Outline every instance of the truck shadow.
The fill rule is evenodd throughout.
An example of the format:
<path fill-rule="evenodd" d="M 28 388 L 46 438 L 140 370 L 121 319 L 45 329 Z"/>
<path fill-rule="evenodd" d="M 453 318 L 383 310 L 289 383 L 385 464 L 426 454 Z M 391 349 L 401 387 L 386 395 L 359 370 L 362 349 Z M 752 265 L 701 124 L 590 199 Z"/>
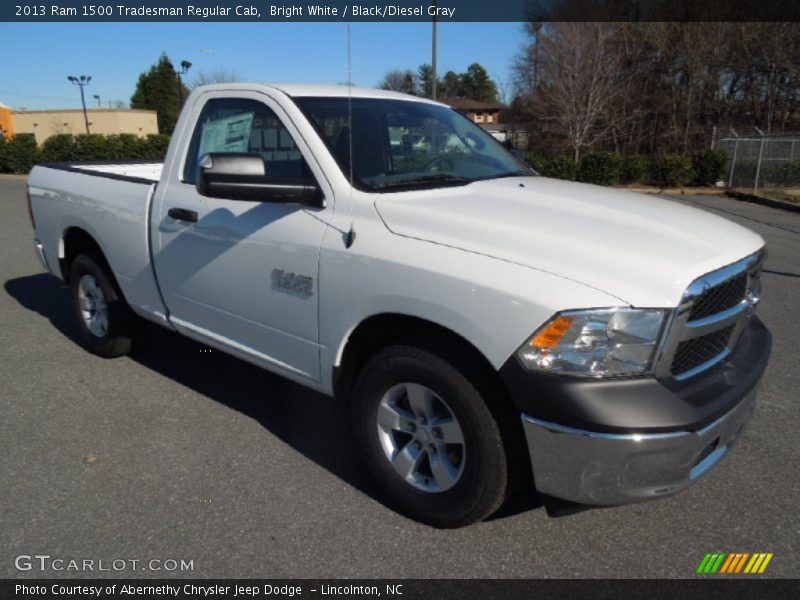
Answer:
<path fill-rule="evenodd" d="M 368 476 L 360 460 L 349 422 L 348 407 L 325 396 L 247 363 L 143 320 L 142 325 L 129 358 L 158 373 L 255 420 L 285 443 L 358 490 L 384 505 L 391 507 L 390 503 Z M 23 307 L 47 318 L 60 333 L 77 345 L 79 337 L 71 321 L 67 291 L 56 277 L 42 273 L 9 280 L 4 283 L 5 291 Z M 541 506 L 529 488 L 515 494 L 493 519 L 508 517 Z"/>

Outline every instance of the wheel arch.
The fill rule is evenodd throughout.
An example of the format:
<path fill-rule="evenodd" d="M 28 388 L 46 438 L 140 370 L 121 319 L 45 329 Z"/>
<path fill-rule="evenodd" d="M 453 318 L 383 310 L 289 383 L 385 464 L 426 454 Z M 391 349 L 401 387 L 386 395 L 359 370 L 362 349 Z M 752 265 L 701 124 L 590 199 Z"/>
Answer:
<path fill-rule="evenodd" d="M 509 457 L 514 457 L 513 480 L 515 485 L 533 481 L 530 461 L 519 412 L 516 408 L 506 384 L 486 356 L 471 342 L 451 329 L 420 317 L 396 313 L 379 313 L 364 319 L 351 332 L 344 343 L 333 373 L 333 390 L 335 399 L 348 402 L 359 372 L 370 358 L 383 347 L 394 345 L 411 345 L 430 352 L 451 363 L 471 381 L 486 402 L 489 409 L 501 428 Z"/>
<path fill-rule="evenodd" d="M 334 370 L 333 381 L 334 397 L 341 399 L 348 399 L 360 370 L 377 351 L 387 346 L 401 344 L 413 346 L 426 350 L 449 361 L 458 368 L 483 392 L 488 401 L 501 404 L 519 420 L 508 390 L 500 375 L 485 355 L 471 342 L 450 328 L 420 317 L 398 313 L 379 313 L 363 319 L 351 332 L 343 344 Z"/>
<path fill-rule="evenodd" d="M 454 360 L 452 355 L 457 349 L 462 351 L 460 362 L 470 362 L 485 376 L 495 375 L 499 384 L 504 386 L 497 372 L 483 353 L 471 342 L 451 329 L 432 321 L 420 317 L 398 313 L 387 312 L 372 315 L 364 319 L 353 328 L 341 346 L 334 371 L 334 391 L 337 397 L 342 393 L 348 394 L 354 381 L 361 368 L 377 350 L 390 345 L 399 344 L 413 345 Z"/>
<path fill-rule="evenodd" d="M 71 226 L 66 229 L 61 237 L 59 249 L 59 267 L 63 281 L 68 285 L 72 263 L 79 254 L 87 254 L 97 259 L 111 282 L 119 298 L 125 301 L 124 295 L 103 250 L 94 236 L 79 226 Z"/>

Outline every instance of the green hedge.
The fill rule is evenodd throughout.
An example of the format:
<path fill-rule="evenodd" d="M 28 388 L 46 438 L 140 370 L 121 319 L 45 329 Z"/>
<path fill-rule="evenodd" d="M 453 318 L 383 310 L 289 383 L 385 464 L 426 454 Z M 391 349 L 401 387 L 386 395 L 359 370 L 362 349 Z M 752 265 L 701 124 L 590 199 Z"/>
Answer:
<path fill-rule="evenodd" d="M 70 134 L 58 134 L 50 137 L 45 140 L 40 149 L 42 162 L 65 162 L 77 160 L 74 151 L 74 136 Z"/>
<path fill-rule="evenodd" d="M 619 177 L 618 182 L 622 184 L 629 184 L 645 182 L 649 169 L 649 162 L 646 157 L 640 154 L 622 154 L 619 160 Z"/>
<path fill-rule="evenodd" d="M 4 136 L 0 135 L 0 173 L 7 172 L 11 171 L 7 165 L 8 157 L 7 144 L 6 140 Z"/>
<path fill-rule="evenodd" d="M 651 164 L 650 182 L 662 188 L 682 186 L 691 181 L 694 176 L 694 171 L 692 165 L 692 161 L 690 157 L 671 154 L 656 157 Z"/>
<path fill-rule="evenodd" d="M 539 154 L 529 152 L 526 156 L 529 163 L 540 174 L 547 177 L 569 180 L 575 180 L 577 175 L 577 165 L 572 157 L 567 156 L 545 157 Z"/>
<path fill-rule="evenodd" d="M 640 154 L 624 154 L 605 152 L 595 152 L 584 155 L 578 163 L 568 156 L 549 157 L 536 153 L 529 153 L 525 156 L 535 170 L 543 176 L 608 186 L 615 184 L 649 184 L 665 188 L 685 185 L 689 183 L 696 185 L 713 185 L 724 176 L 726 160 L 724 154 L 711 150 L 701 150 L 689 156 L 671 155 L 656 156 L 651 160 Z M 800 163 L 792 164 L 785 163 L 771 166 L 768 176 L 780 181 L 797 180 L 796 171 L 800 170 Z M 742 177 L 747 177 L 754 170 L 747 165 L 742 165 Z"/>
<path fill-rule="evenodd" d="M 169 136 L 161 134 L 149 135 L 144 139 L 131 134 L 107 135 L 92 134 L 84 135 L 58 134 L 47 138 L 41 147 L 37 147 L 33 134 L 19 134 L 8 140 L 0 139 L 0 172 L 27 173 L 33 165 L 39 162 L 58 162 L 120 160 L 163 160 L 170 140 Z"/>
<path fill-rule="evenodd" d="M 3 172 L 20 173 L 26 173 L 31 169 L 33 165 L 40 161 L 40 154 L 33 134 L 19 134 L 4 142 L 0 160 L 0 169 Z"/>
<path fill-rule="evenodd" d="M 726 156 L 723 152 L 706 149 L 693 153 L 691 159 L 693 174 L 692 184 L 697 185 L 715 185 L 722 178 L 726 163 Z"/>
<path fill-rule="evenodd" d="M 620 175 L 620 157 L 618 154 L 603 152 L 586 154 L 581 160 L 577 173 L 577 179 L 582 182 L 590 183 L 607 186 L 611 185 L 619 181 Z"/>

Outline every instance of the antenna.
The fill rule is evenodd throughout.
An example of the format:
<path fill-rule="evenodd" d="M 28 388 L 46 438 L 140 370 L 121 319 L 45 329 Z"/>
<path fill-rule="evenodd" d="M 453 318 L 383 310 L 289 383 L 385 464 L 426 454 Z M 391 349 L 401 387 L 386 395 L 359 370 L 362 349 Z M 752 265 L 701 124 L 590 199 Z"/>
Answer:
<path fill-rule="evenodd" d="M 353 220 L 353 203 L 354 163 L 353 140 L 352 98 L 352 71 L 351 48 L 351 25 L 349 21 L 347 24 L 347 50 L 348 72 L 347 82 L 348 90 L 348 112 L 349 172 L 350 185 L 349 198 L 349 214 L 350 226 L 345 241 L 346 248 L 350 248 L 355 240 L 355 234 Z"/>

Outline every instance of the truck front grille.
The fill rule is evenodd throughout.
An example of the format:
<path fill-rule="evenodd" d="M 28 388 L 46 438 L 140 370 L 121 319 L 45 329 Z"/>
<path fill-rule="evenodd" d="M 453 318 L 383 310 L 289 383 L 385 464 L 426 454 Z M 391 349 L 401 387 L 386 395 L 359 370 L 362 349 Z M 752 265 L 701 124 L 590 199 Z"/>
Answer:
<path fill-rule="evenodd" d="M 748 274 L 744 272 L 705 291 L 694 302 L 689 317 L 690 321 L 707 317 L 724 311 L 733 307 L 744 299 L 747 289 Z"/>
<path fill-rule="evenodd" d="M 724 329 L 705 335 L 680 342 L 676 350 L 671 366 L 671 372 L 675 375 L 680 375 L 703 364 L 716 357 L 726 350 L 735 326 L 732 325 Z"/>
<path fill-rule="evenodd" d="M 760 274 L 766 252 L 762 250 L 720 269 L 711 272 L 693 281 L 687 289 L 679 306 L 675 311 L 655 367 L 656 376 L 685 380 L 691 378 L 721 362 L 734 350 L 745 328 L 748 319 L 758 301 L 760 293 Z"/>

